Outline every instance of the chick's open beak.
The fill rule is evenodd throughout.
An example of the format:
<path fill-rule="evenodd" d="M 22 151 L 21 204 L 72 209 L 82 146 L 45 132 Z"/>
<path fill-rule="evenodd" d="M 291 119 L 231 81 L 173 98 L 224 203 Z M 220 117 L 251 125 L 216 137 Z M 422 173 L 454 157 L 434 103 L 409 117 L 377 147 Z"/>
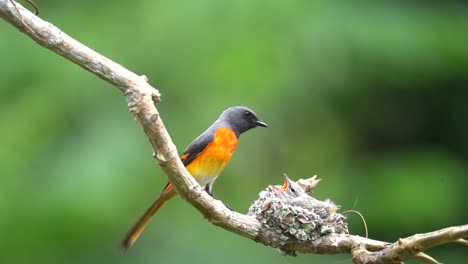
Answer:
<path fill-rule="evenodd" d="M 278 186 L 274 186 L 275 189 L 281 192 L 287 192 L 289 188 L 290 184 L 289 179 L 285 174 L 284 182 L 283 186 L 279 187 Z"/>

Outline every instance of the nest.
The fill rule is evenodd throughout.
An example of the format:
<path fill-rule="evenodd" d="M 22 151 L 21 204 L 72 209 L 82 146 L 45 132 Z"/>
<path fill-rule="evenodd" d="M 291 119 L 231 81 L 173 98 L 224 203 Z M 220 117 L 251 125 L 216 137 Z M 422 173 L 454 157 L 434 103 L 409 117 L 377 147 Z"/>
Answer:
<path fill-rule="evenodd" d="M 328 200 L 322 201 L 314 198 L 310 195 L 313 188 L 309 185 L 300 184 L 302 180 L 295 182 L 285 176 L 285 182 L 283 186 L 269 186 L 259 194 L 259 198 L 253 203 L 249 209 L 248 215 L 253 216 L 260 221 L 263 227 L 272 230 L 278 234 L 279 241 L 275 241 L 280 252 L 284 254 L 294 255 L 296 253 L 282 249 L 286 242 L 292 240 L 297 243 L 312 241 L 332 233 L 344 234 L 348 233 L 347 223 L 344 221 L 346 217 L 336 211 L 341 207 Z M 319 182 L 317 179 L 315 185 Z"/>

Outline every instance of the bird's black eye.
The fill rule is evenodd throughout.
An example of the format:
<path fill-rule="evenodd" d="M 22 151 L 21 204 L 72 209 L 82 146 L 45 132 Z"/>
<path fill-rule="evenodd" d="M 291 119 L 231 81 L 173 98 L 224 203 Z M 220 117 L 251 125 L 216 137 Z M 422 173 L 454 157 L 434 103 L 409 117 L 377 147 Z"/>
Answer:
<path fill-rule="evenodd" d="M 245 116 L 250 116 L 251 114 L 251 112 L 250 111 L 246 111 L 244 112 Z"/>
<path fill-rule="evenodd" d="M 291 188 L 291 192 L 295 193 L 297 191 L 293 188 Z"/>

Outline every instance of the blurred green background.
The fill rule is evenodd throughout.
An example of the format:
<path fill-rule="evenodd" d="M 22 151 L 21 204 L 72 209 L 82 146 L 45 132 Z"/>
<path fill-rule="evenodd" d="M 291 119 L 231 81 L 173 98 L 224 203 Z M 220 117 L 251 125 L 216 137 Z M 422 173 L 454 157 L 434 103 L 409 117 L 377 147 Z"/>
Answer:
<path fill-rule="evenodd" d="M 250 106 L 271 127 L 251 131 L 243 136 L 232 162 L 215 184 L 214 193 L 238 211 L 245 212 L 260 190 L 271 184 L 281 184 L 283 172 L 295 179 L 317 175 L 324 180 L 316 191 L 318 198 L 330 198 L 347 209 L 355 208 L 365 216 L 371 238 L 391 241 L 416 233 L 467 223 L 468 147 L 468 6 L 460 1 L 280 1 L 92 1 L 38 1 L 42 17 L 88 46 L 139 74 L 145 74 L 162 93 L 162 101 L 158 106 L 167 127 L 180 152 L 230 105 Z M 294 258 L 281 256 L 274 250 L 211 225 L 193 208 L 179 198 L 173 199 L 153 220 L 136 245 L 126 255 L 119 251 L 119 243 L 130 227 L 155 198 L 166 183 L 166 178 L 151 157 L 152 150 L 140 128 L 133 120 L 119 91 L 86 71 L 38 45 L 4 21 L 0 22 L 0 263 L 351 263 L 349 255 L 323 256 L 306 254 Z M 462 263 L 468 251 L 460 245 L 452 244 L 429 250 L 430 255 L 445 263 Z M 357 216 L 349 215 L 350 233 L 364 235 L 363 225 Z"/>

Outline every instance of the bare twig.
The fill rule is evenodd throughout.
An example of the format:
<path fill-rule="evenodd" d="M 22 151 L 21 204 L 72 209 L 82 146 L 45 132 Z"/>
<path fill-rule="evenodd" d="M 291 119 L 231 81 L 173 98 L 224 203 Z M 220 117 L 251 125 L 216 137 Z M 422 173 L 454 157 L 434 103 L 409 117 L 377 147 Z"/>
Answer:
<path fill-rule="evenodd" d="M 356 263 L 399 263 L 412 258 L 428 261 L 425 254 L 423 255 L 419 253 L 436 246 L 449 243 L 456 242 L 461 238 L 468 237 L 468 225 L 463 225 L 461 226 L 455 226 L 427 233 L 418 234 L 405 238 L 400 239 L 396 242 L 380 250 L 372 252 L 374 250 L 363 249 L 362 246 L 354 249 L 353 256 L 359 256 L 361 261 Z"/>
<path fill-rule="evenodd" d="M 426 264 L 440 264 L 440 262 L 439 262 L 433 258 L 426 254 L 422 252 L 420 252 L 412 257 L 412 259 L 415 259 L 420 261 Z"/>
<path fill-rule="evenodd" d="M 124 93 L 130 111 L 134 116 L 137 122 L 141 125 L 153 148 L 155 158 L 182 198 L 186 200 L 195 207 L 212 223 L 234 233 L 266 245 L 274 245 L 274 241 L 279 239 L 278 234 L 273 230 L 266 228 L 256 219 L 227 209 L 222 202 L 215 200 L 203 190 L 200 186 L 189 174 L 179 159 L 176 148 L 166 130 L 154 103 L 159 102 L 160 93 L 147 83 L 146 77 L 139 76 L 107 58 L 99 54 L 75 40 L 50 23 L 44 21 L 27 10 L 18 3 L 13 4 L 8 0 L 0 0 L 0 16 L 41 45 L 55 52 L 115 86 Z M 461 239 L 468 237 L 468 225 L 452 227 L 429 233 L 415 235 L 398 241 L 393 244 L 353 235 L 341 234 L 331 234 L 309 242 L 299 243 L 288 240 L 282 248 L 304 253 L 329 254 L 352 253 L 354 263 L 397 263 L 410 258 L 416 258 L 429 263 L 429 258 L 419 253 L 429 248 L 442 244 L 453 242 L 466 244 L 466 240 Z"/>
<path fill-rule="evenodd" d="M 405 238 L 399 240 L 380 252 L 371 253 L 376 257 L 377 263 L 386 263 L 392 260 L 398 260 L 403 261 L 412 257 L 419 253 L 436 246 L 449 243 L 455 242 L 460 239 L 468 236 L 468 225 L 461 226 L 455 226 L 423 234 L 418 234 Z"/>
<path fill-rule="evenodd" d="M 465 246 L 468 246 L 468 240 L 464 239 L 457 239 L 459 240 L 455 240 L 454 242 Z"/>

